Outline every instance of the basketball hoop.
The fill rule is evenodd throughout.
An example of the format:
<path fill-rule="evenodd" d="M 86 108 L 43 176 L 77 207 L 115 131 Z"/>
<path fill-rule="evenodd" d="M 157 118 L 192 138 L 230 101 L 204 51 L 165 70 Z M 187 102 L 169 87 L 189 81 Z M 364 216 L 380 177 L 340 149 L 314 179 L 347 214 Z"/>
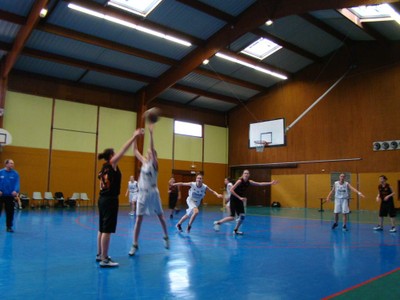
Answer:
<path fill-rule="evenodd" d="M 257 140 L 259 141 L 254 141 L 254 143 L 256 146 L 256 152 L 263 152 L 265 147 L 268 146 L 269 143 L 267 141 L 261 140 Z"/>

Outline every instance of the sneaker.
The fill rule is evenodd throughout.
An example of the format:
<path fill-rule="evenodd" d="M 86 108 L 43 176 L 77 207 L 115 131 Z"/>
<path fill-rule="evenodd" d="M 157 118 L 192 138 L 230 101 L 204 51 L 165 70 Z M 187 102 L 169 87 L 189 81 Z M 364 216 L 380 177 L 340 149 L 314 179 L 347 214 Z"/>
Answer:
<path fill-rule="evenodd" d="M 179 232 L 182 232 L 182 228 L 181 224 L 178 223 L 177 225 L 176 223 L 176 227 Z"/>
<path fill-rule="evenodd" d="M 192 227 L 188 225 L 186 231 L 188 233 L 190 233 L 191 228 Z"/>
<path fill-rule="evenodd" d="M 116 262 L 112 261 L 110 257 L 105 258 L 107 259 L 101 261 L 99 265 L 101 266 L 99 267 L 106 268 L 117 267 L 120 265 Z"/>
<path fill-rule="evenodd" d="M 132 256 L 135 255 L 135 254 L 137 251 L 139 247 L 137 246 L 139 245 L 136 245 L 132 244 L 132 245 L 128 254 L 130 255 L 128 256 Z"/>
<path fill-rule="evenodd" d="M 342 230 L 343 231 L 348 231 L 348 229 L 346 225 L 343 225 Z"/>
<path fill-rule="evenodd" d="M 99 254 L 97 254 L 96 257 L 96 262 L 98 262 L 102 261 L 101 255 Z M 111 257 L 109 256 L 107 256 L 107 259 L 111 259 Z"/>
<path fill-rule="evenodd" d="M 378 231 L 383 231 L 383 227 L 379 225 L 377 225 L 377 226 L 373 228 L 373 230 Z"/>
<path fill-rule="evenodd" d="M 338 223 L 334 223 L 332 226 L 332 229 L 335 229 L 338 225 Z"/>
<path fill-rule="evenodd" d="M 240 231 L 236 230 L 234 230 L 233 233 L 235 235 L 243 235 L 244 233 Z"/>
<path fill-rule="evenodd" d="M 389 232 L 394 233 L 398 230 L 395 229 L 397 228 L 393 226 L 389 231 Z"/>
<path fill-rule="evenodd" d="M 163 237 L 164 243 L 164 247 L 167 249 L 169 249 L 170 245 L 169 244 L 169 238 L 170 237 L 167 236 Z"/>
<path fill-rule="evenodd" d="M 13 227 L 7 227 L 6 231 L 12 233 L 15 231 L 11 228 Z"/>
<path fill-rule="evenodd" d="M 220 223 L 219 225 L 218 221 L 214 221 L 213 226 L 214 230 L 216 231 L 220 231 Z"/>
<path fill-rule="evenodd" d="M 134 212 L 130 212 L 129 214 L 130 216 L 134 216 L 136 214 Z"/>

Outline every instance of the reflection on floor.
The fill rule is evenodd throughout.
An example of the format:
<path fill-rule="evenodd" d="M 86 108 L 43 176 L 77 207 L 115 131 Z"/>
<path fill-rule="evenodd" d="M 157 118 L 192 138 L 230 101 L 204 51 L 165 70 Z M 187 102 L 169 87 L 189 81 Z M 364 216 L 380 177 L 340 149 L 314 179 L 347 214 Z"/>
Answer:
<path fill-rule="evenodd" d="M 15 212 L 14 233 L 6 233 L 5 228 L 5 214 L 0 220 L 4 226 L 0 234 L 0 290 L 2 299 L 205 299 L 320 299 L 351 288 L 389 272 L 400 268 L 400 233 L 389 233 L 389 220 L 385 220 L 385 231 L 376 233 L 372 229 L 378 219 L 376 213 L 366 212 L 354 212 L 350 213 L 349 232 L 343 232 L 340 225 L 335 230 L 331 230 L 332 214 L 329 210 L 321 213 L 316 210 L 288 209 L 248 208 L 242 236 L 234 236 L 232 232 L 234 224 L 222 224 L 220 232 L 213 232 L 213 221 L 222 217 L 223 213 L 216 207 L 203 207 L 189 234 L 176 232 L 175 225 L 183 210 L 171 220 L 167 219 L 170 233 L 171 249 L 166 251 L 163 246 L 161 227 L 156 217 L 145 217 L 140 238 L 140 249 L 134 257 L 128 257 L 135 217 L 128 216 L 129 208 L 121 208 L 119 217 L 117 233 L 111 239 L 110 256 L 121 265 L 115 269 L 102 269 L 95 261 L 98 217 L 96 209 L 88 208 L 32 210 L 27 209 Z"/>

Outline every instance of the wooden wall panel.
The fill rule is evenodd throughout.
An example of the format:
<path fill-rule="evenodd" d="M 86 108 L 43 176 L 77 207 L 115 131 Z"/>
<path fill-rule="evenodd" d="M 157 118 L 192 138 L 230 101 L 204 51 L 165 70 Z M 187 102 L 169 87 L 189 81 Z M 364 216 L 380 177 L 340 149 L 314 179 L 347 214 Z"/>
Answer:
<path fill-rule="evenodd" d="M 400 109 L 400 90 L 396 87 L 400 81 L 400 65 L 392 61 L 399 58 L 399 54 L 388 53 L 385 61 L 372 59 L 361 52 L 357 52 L 359 63 L 358 68 L 354 70 L 329 94 L 294 126 L 287 132 L 287 146 L 266 148 L 263 153 L 258 153 L 253 149 L 248 149 L 248 125 L 252 122 L 284 117 L 288 126 L 335 82 L 347 70 L 349 57 L 344 53 L 338 53 L 322 72 L 323 65 L 311 67 L 287 83 L 273 89 L 266 95 L 247 104 L 247 109 L 253 113 L 258 120 L 254 120 L 244 107 L 240 107 L 232 111 L 229 116 L 229 164 L 263 164 L 281 162 L 361 158 L 358 162 L 343 162 L 327 164 L 323 167 L 315 164 L 306 164 L 296 169 L 274 170 L 274 174 L 301 174 L 319 172 L 323 169 L 327 172 L 342 170 L 353 172 L 369 172 L 376 171 L 391 172 L 399 170 L 399 151 L 373 152 L 372 147 L 373 141 L 399 138 L 398 122 Z"/>
<path fill-rule="evenodd" d="M 48 150 L 34 148 L 16 147 L 10 145 L 3 147 L 0 156 L 1 161 L 3 162 L 7 159 L 13 159 L 15 164 L 15 170 L 19 173 L 21 182 L 21 192 L 27 193 L 31 198 L 33 192 L 36 191 L 45 192 L 47 188 L 48 176 L 49 154 Z"/>

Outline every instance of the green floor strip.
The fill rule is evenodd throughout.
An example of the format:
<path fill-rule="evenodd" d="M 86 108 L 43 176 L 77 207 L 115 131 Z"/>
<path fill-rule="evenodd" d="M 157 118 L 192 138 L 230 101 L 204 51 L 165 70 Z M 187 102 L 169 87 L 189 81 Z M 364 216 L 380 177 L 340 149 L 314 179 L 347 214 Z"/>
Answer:
<path fill-rule="evenodd" d="M 346 291 L 342 294 L 335 297 L 329 297 L 328 299 L 342 300 L 346 299 L 353 300 L 351 299 L 357 300 L 361 299 L 366 300 L 386 299 L 384 300 L 396 299 L 396 300 L 400 299 L 400 270 L 395 271 L 395 272 L 385 275 L 365 284 L 350 290 Z"/>

